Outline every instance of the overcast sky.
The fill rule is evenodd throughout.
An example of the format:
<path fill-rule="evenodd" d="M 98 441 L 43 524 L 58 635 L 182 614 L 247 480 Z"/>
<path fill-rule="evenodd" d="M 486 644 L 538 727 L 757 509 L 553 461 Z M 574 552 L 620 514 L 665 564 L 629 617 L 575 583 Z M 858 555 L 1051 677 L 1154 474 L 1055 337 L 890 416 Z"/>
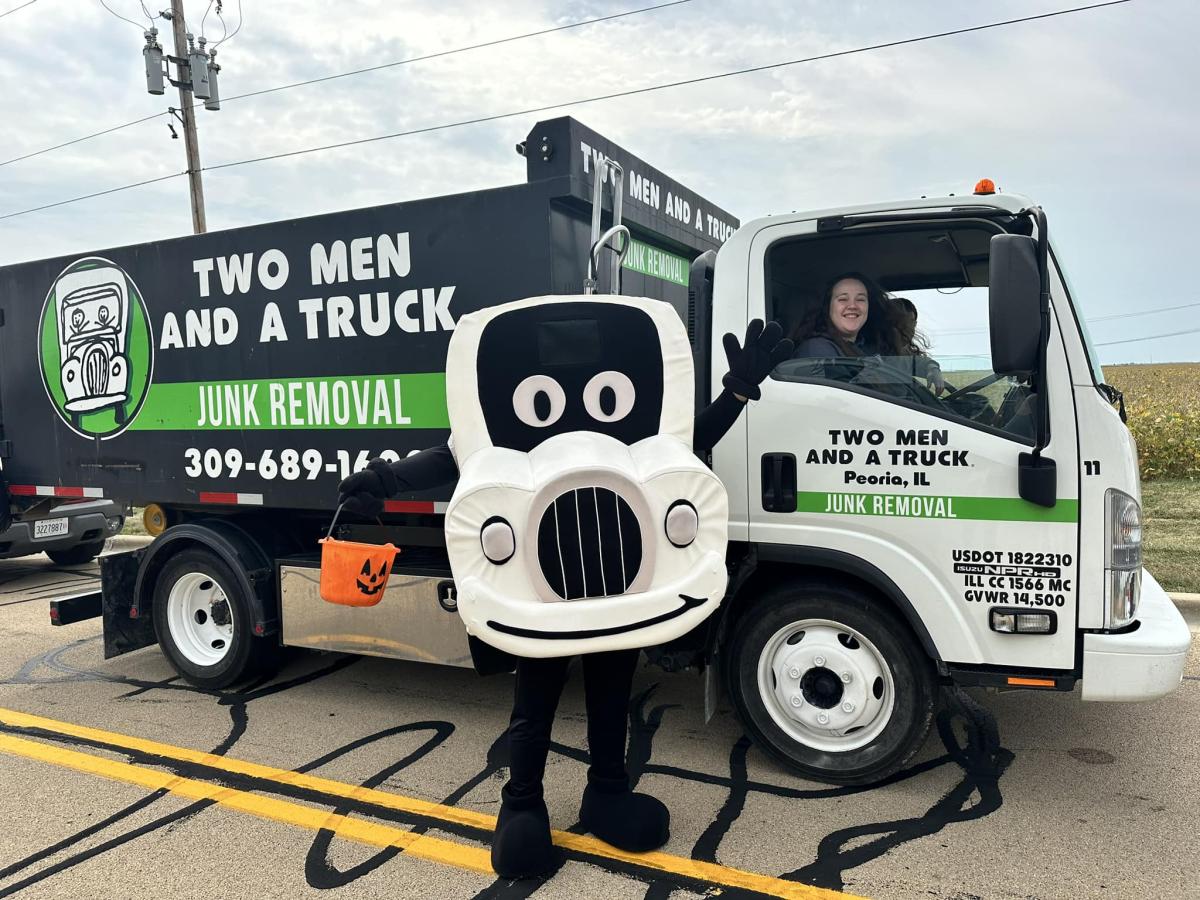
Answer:
<path fill-rule="evenodd" d="M 1099 344 L 1200 327 L 1200 290 L 1191 277 L 1197 234 L 1191 204 L 1200 199 L 1200 118 L 1198 111 L 1200 5 L 1193 0 L 1136 0 L 1108 8 L 552 112 L 204 173 L 209 230 L 520 182 L 525 168 L 512 149 L 538 119 L 569 113 L 744 220 L 775 212 L 968 191 L 982 175 L 1045 206 L 1053 238 Z M 1080 5 L 1085 0 L 856 0 L 694 0 L 673 7 L 521 41 L 225 104 L 220 112 L 198 112 L 202 163 L 206 165 L 574 99 Z M 244 27 L 220 48 L 221 92 L 226 96 L 651 5 L 654 0 L 580 0 L 512 3 L 411 0 L 243 0 Z M 156 98 L 145 92 L 141 30 L 108 14 L 97 0 L 39 0 L 0 19 L 0 162 L 178 104 L 176 92 Z M 186 179 L 176 179 L 0 221 L 0 265 L 190 233 Z M 165 117 L 0 168 L 0 215 L 183 170 L 183 141 L 170 139 Z M 1200 360 L 1200 334 L 1100 347 L 1103 362 Z M 135 22 L 147 23 L 136 0 L 108 0 L 108 5 Z M 199 34 L 207 0 L 186 0 L 189 26 Z M 239 0 L 224 0 L 224 21 L 236 28 Z M 211 12 L 202 30 L 213 41 L 223 29 Z M 0 0 L 0 14 L 24 1 Z M 171 26 L 158 21 L 166 46 Z"/>

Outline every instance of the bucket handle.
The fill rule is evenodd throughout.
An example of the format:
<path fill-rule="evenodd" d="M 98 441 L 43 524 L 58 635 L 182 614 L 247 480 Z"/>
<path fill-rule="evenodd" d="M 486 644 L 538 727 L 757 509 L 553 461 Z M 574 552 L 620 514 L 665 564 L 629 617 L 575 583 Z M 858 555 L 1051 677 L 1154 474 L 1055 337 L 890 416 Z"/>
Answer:
<path fill-rule="evenodd" d="M 326 539 L 330 539 L 337 520 L 341 513 L 343 508 L 348 500 L 338 504 L 326 535 Z M 383 524 L 381 518 L 377 516 L 376 521 L 382 526 Z"/>

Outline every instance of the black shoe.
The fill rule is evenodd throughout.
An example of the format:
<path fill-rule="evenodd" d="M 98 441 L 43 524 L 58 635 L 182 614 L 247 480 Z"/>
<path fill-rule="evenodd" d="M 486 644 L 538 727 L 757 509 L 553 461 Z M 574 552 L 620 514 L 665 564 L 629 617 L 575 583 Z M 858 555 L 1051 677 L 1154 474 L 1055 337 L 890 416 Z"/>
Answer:
<path fill-rule="evenodd" d="M 559 857 L 552 843 L 547 809 L 540 791 L 536 796 L 514 798 L 509 793 L 507 784 L 502 791 L 502 804 L 491 846 L 491 859 L 493 868 L 500 877 L 512 879 L 526 878 L 550 873 L 559 865 Z"/>
<path fill-rule="evenodd" d="M 632 852 L 644 852 L 662 847 L 669 839 L 669 812 L 663 803 L 650 795 L 632 792 L 629 787 L 627 778 L 613 779 L 590 778 L 581 803 L 580 819 L 585 828 L 598 838 L 619 849 Z"/>

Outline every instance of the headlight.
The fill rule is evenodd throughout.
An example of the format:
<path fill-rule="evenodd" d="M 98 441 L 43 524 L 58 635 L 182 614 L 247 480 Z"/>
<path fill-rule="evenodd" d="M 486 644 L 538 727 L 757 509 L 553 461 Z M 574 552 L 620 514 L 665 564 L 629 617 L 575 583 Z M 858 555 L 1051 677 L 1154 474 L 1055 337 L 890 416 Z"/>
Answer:
<path fill-rule="evenodd" d="M 692 504 L 685 500 L 677 500 L 669 507 L 665 521 L 665 529 L 668 539 L 675 547 L 682 548 L 689 546 L 696 538 L 698 531 L 698 512 Z"/>
<path fill-rule="evenodd" d="M 512 558 L 515 553 L 515 535 L 511 526 L 506 520 L 500 517 L 492 517 L 482 525 L 480 537 L 482 549 L 485 556 L 493 564 L 502 565 Z"/>
<path fill-rule="evenodd" d="M 1142 525 L 1140 508 L 1136 500 L 1121 491 L 1109 489 L 1106 494 L 1106 537 L 1107 551 L 1105 589 L 1105 628 L 1120 628 L 1130 623 L 1135 616 L 1140 598 L 1142 555 Z"/>

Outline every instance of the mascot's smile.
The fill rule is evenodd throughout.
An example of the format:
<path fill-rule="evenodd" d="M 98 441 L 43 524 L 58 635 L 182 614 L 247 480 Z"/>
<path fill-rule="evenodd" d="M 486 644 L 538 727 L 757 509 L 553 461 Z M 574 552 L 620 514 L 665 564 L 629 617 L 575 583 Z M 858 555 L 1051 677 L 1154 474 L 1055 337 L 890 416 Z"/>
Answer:
<path fill-rule="evenodd" d="M 497 631 L 517 636 L 548 640 L 589 638 L 620 634 L 651 626 L 677 617 L 688 611 L 705 603 L 709 599 L 704 597 L 696 598 L 680 593 L 680 598 L 684 601 L 684 605 L 676 610 L 637 622 L 621 626 L 568 632 L 550 632 L 509 626 L 489 620 L 486 625 Z"/>

